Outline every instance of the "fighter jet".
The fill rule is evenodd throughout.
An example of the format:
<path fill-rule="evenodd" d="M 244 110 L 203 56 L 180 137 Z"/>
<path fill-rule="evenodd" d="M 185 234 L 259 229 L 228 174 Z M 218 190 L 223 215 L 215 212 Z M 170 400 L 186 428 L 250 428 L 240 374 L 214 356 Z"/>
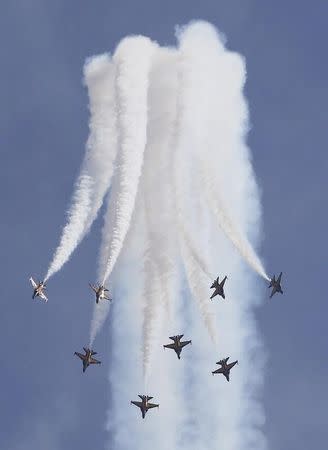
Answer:
<path fill-rule="evenodd" d="M 110 291 L 102 285 L 97 286 L 93 286 L 93 285 L 89 283 L 89 285 L 96 295 L 96 302 L 98 305 L 99 301 L 99 300 L 104 299 L 111 301 L 112 299 L 107 296 L 106 292 Z"/>
<path fill-rule="evenodd" d="M 137 396 L 141 399 L 141 403 L 140 401 L 131 401 L 131 403 L 140 408 L 142 415 L 143 420 L 148 410 L 152 408 L 159 407 L 159 404 L 150 403 L 149 400 L 150 400 L 154 397 L 143 395 L 139 395 Z"/>
<path fill-rule="evenodd" d="M 169 338 L 174 341 L 174 343 L 170 344 L 163 345 L 164 349 L 166 348 L 173 349 L 176 353 L 178 357 L 178 359 L 180 359 L 180 355 L 183 348 L 184 347 L 192 342 L 191 340 L 185 341 L 181 341 L 181 338 L 185 335 L 179 335 L 170 337 Z"/>
<path fill-rule="evenodd" d="M 271 299 L 273 295 L 278 292 L 282 294 L 283 294 L 283 292 L 281 288 L 281 284 L 282 271 L 276 281 L 275 276 L 275 274 L 270 281 L 268 288 L 272 288 L 271 295 L 270 293 L 270 297 Z"/>
<path fill-rule="evenodd" d="M 213 287 L 215 290 L 211 296 L 210 299 L 214 299 L 212 298 L 218 295 L 219 295 L 225 299 L 224 286 L 227 276 L 225 276 L 221 282 L 220 284 L 219 281 L 219 277 L 215 280 L 211 286 L 211 290 Z"/>
<path fill-rule="evenodd" d="M 222 366 L 218 369 L 212 372 L 213 376 L 215 374 L 223 374 L 229 383 L 230 370 L 237 364 L 238 364 L 238 361 L 234 361 L 234 362 L 228 364 L 227 362 L 229 359 L 229 357 L 228 357 L 216 363 L 217 364 Z"/>
<path fill-rule="evenodd" d="M 40 281 L 37 283 L 34 281 L 32 277 L 30 277 L 29 281 L 30 281 L 34 289 L 34 291 L 32 296 L 33 300 L 35 297 L 39 297 L 45 301 L 46 303 L 48 300 L 48 299 L 46 295 L 44 294 L 43 290 L 47 289 L 46 288 L 46 285 L 44 281 Z"/>
<path fill-rule="evenodd" d="M 88 366 L 92 364 L 101 364 L 101 361 L 95 359 L 95 358 L 92 357 L 98 353 L 94 351 L 84 347 L 83 348 L 85 352 L 85 355 L 82 354 L 78 352 L 73 353 L 80 358 L 83 362 L 83 373 L 84 373 Z"/>

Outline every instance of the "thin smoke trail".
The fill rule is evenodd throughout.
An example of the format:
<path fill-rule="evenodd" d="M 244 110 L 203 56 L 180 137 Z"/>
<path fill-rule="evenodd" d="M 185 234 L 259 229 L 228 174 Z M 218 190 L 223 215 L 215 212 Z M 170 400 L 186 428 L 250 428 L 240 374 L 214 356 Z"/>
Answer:
<path fill-rule="evenodd" d="M 208 294 L 208 286 L 206 287 L 201 273 L 204 273 L 208 278 L 212 278 L 207 268 L 207 264 L 195 247 L 191 238 L 188 239 L 188 233 L 184 224 L 186 217 L 183 213 L 183 208 L 182 204 L 185 202 L 185 198 L 182 193 L 183 189 L 181 185 L 181 180 L 186 178 L 184 176 L 185 173 L 179 155 L 176 155 L 175 162 L 175 182 L 176 204 L 176 213 L 178 224 L 178 228 L 180 232 L 180 244 L 183 261 L 190 290 L 199 307 L 200 312 L 209 334 L 214 343 L 216 340 L 216 335 L 213 315 L 209 312 Z M 179 133 L 184 133 L 183 125 L 180 125 L 181 128 Z M 178 145 L 177 152 L 181 150 Z"/>
<path fill-rule="evenodd" d="M 231 220 L 228 216 L 223 205 L 219 200 L 217 195 L 216 201 L 211 197 L 209 192 L 206 192 L 205 197 L 210 208 L 213 213 L 217 219 L 218 223 L 225 234 L 229 240 L 230 240 L 241 255 L 254 270 L 267 281 L 270 281 L 270 279 L 266 273 L 264 268 L 261 262 L 255 253 L 248 240 L 243 237 L 237 230 L 234 226 Z"/>
<path fill-rule="evenodd" d="M 90 133 L 86 148 L 86 153 L 79 178 L 76 183 L 72 201 L 68 214 L 68 220 L 63 230 L 60 241 L 44 280 L 47 280 L 58 271 L 66 263 L 77 246 L 88 232 L 102 204 L 104 196 L 109 187 L 113 169 L 113 163 L 116 152 L 115 117 L 113 113 L 115 109 L 115 99 L 113 93 L 114 68 L 109 55 L 100 55 L 87 61 L 84 70 L 85 82 L 88 88 L 91 118 L 90 119 Z"/>
<path fill-rule="evenodd" d="M 191 292 L 193 296 L 197 301 L 201 316 L 205 324 L 206 328 L 213 343 L 217 342 L 217 336 L 215 324 L 215 318 L 214 314 L 210 312 L 209 303 L 209 294 L 208 296 L 209 289 L 207 285 L 206 286 L 203 279 L 200 275 L 198 267 L 194 263 L 190 250 L 187 246 L 182 246 L 182 251 L 184 264 L 189 287 Z"/>
<path fill-rule="evenodd" d="M 143 159 L 146 142 L 147 114 L 148 79 L 152 58 L 156 46 L 150 39 L 140 36 L 126 38 L 120 43 L 112 59 L 115 66 L 115 81 L 114 86 L 117 105 L 116 113 L 117 113 L 116 121 L 118 128 L 118 153 L 111 191 L 106 212 L 102 234 L 103 238 L 99 260 L 99 277 L 101 284 L 105 284 L 113 269 L 123 247 L 126 236 L 129 230 L 138 191 L 139 181 L 142 171 Z M 90 342 L 93 342 L 97 333 L 103 324 L 109 311 L 109 305 L 102 304 L 95 307 L 90 332 Z"/>
<path fill-rule="evenodd" d="M 119 144 L 120 148 L 118 166 L 116 174 L 114 191 L 117 197 L 111 200 L 115 205 L 113 226 L 112 227 L 110 241 L 106 247 L 109 255 L 103 277 L 103 285 L 110 275 L 113 269 L 122 248 L 124 240 L 128 231 L 134 207 L 142 168 L 144 151 L 146 143 L 147 111 L 148 76 L 151 65 L 153 52 L 156 45 L 146 37 L 138 36 L 127 38 L 121 42 L 114 56 L 114 60 L 117 68 L 116 86 L 118 109 Z"/>

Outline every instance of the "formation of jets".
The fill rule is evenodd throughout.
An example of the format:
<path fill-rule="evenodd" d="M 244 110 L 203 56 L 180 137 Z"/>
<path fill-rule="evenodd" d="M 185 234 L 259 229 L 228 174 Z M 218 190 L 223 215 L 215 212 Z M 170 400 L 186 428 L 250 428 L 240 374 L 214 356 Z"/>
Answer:
<path fill-rule="evenodd" d="M 182 341 L 184 334 L 172 336 L 168 337 L 174 342 L 163 345 L 164 349 L 170 349 L 174 350 L 179 360 L 181 357 L 182 348 L 193 342 L 190 340 Z M 98 353 L 83 346 L 84 354 L 77 352 L 73 353 L 83 361 L 83 374 L 89 365 L 100 364 L 102 362 L 93 357 Z M 154 398 L 147 395 L 138 395 L 141 401 L 131 401 L 132 404 L 140 408 L 142 416 L 144 419 L 148 410 L 154 408 L 158 408 L 159 404 L 149 402 Z M 222 374 L 229 383 L 230 377 L 230 370 L 239 362 L 237 360 L 228 364 L 229 356 L 215 363 L 221 367 L 211 372 L 214 374 Z M 31 276 L 29 280 L 33 288 L 33 293 L 32 298 L 39 297 L 47 303 L 48 299 L 44 292 L 46 285 L 44 281 L 35 282 Z M 113 301 L 106 292 L 110 291 L 104 286 L 100 284 L 97 286 L 90 284 L 89 285 L 96 295 L 96 305 L 101 300 Z M 213 282 L 210 288 L 214 290 L 210 298 L 211 299 L 218 295 L 225 299 L 224 285 L 227 279 L 226 275 L 219 283 L 219 277 Z M 282 274 L 281 272 L 277 279 L 273 276 L 268 287 L 273 289 L 270 294 L 270 299 L 276 292 L 283 294 L 281 283 Z"/>

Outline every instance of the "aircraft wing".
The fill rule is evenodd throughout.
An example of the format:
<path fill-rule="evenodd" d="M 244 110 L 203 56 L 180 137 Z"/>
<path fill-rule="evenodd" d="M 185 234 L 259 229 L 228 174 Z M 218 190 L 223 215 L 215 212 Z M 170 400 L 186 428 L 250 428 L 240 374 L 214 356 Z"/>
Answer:
<path fill-rule="evenodd" d="M 189 341 L 183 341 L 181 342 L 180 340 L 180 344 L 181 348 L 182 348 L 187 345 L 191 343 L 191 340 L 187 340 Z"/>
<path fill-rule="evenodd" d="M 31 283 L 34 289 L 35 287 L 36 289 L 37 285 L 35 281 L 34 281 L 32 277 L 30 277 L 29 280 Z"/>
<path fill-rule="evenodd" d="M 225 276 L 221 283 L 222 288 L 223 287 L 226 281 L 227 277 L 228 276 Z"/>
<path fill-rule="evenodd" d="M 90 364 L 101 364 L 101 361 L 100 361 L 96 359 L 91 357 L 90 360 Z"/>
<path fill-rule="evenodd" d="M 78 352 L 73 353 L 80 358 L 80 359 L 84 361 L 85 357 L 86 356 Z"/>
<path fill-rule="evenodd" d="M 212 294 L 210 298 L 211 299 L 218 295 L 219 292 L 217 288 L 216 288 L 214 292 Z"/>
<path fill-rule="evenodd" d="M 228 365 L 227 367 L 229 371 L 232 367 L 234 367 L 238 362 L 239 361 L 235 361 L 229 364 Z"/>
<path fill-rule="evenodd" d="M 164 348 L 172 349 L 175 350 L 175 344 L 173 343 L 171 344 L 163 345 Z"/>
<path fill-rule="evenodd" d="M 138 407 L 141 408 L 142 406 L 142 402 L 138 401 L 131 401 L 131 404 L 133 404 Z"/>
<path fill-rule="evenodd" d="M 159 404 L 156 404 L 150 403 L 148 401 L 147 405 L 147 409 L 156 408 L 154 407 L 159 407 Z"/>
<path fill-rule="evenodd" d="M 89 282 L 89 285 L 94 292 L 97 293 L 97 288 L 91 284 Z"/>
<path fill-rule="evenodd" d="M 214 371 L 212 371 L 212 374 L 218 374 L 223 373 L 223 368 L 222 367 Z"/>
<path fill-rule="evenodd" d="M 102 297 L 107 300 L 112 301 L 111 297 L 110 299 L 106 294 Z"/>
<path fill-rule="evenodd" d="M 48 299 L 44 293 L 42 291 L 39 295 L 39 297 L 46 301 L 47 303 Z"/>
<path fill-rule="evenodd" d="M 281 272 L 277 280 L 277 281 L 280 285 L 282 274 L 282 272 Z"/>

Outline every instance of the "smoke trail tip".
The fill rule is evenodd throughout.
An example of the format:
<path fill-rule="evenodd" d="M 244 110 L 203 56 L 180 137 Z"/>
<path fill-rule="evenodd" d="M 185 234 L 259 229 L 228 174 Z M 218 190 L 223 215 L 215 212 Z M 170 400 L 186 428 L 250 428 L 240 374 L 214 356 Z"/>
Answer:
<path fill-rule="evenodd" d="M 92 78 L 96 78 L 98 76 L 103 76 L 104 74 L 104 70 L 106 67 L 111 61 L 111 57 L 110 53 L 104 53 L 104 54 L 93 56 L 87 58 L 84 64 L 83 70 L 84 80 L 85 83 L 89 82 Z"/>
<path fill-rule="evenodd" d="M 175 35 L 177 39 L 180 43 L 180 45 L 187 41 L 189 46 L 191 41 L 195 40 L 198 44 L 200 36 L 203 41 L 216 41 L 216 45 L 220 45 L 223 50 L 227 41 L 226 35 L 215 28 L 215 26 L 208 22 L 204 20 L 192 20 L 186 25 L 177 25 L 175 28 Z"/>
<path fill-rule="evenodd" d="M 147 37 L 140 35 L 132 35 L 126 37 L 122 40 L 120 42 L 116 48 L 114 55 L 114 58 L 117 58 L 119 56 L 120 59 L 125 57 L 127 54 L 131 54 L 135 49 L 136 54 L 139 54 L 142 49 L 141 48 L 142 44 L 144 46 L 144 50 L 153 50 L 158 47 L 158 44 Z"/>

